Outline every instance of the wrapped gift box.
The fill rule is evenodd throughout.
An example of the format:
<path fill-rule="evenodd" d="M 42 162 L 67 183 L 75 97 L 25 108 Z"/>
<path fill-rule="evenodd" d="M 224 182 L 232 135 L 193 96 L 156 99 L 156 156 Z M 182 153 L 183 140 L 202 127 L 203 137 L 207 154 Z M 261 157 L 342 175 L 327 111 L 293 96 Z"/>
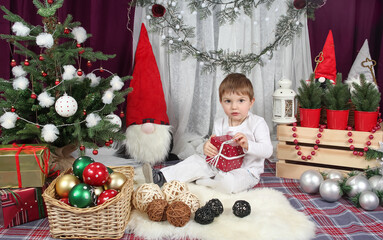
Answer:
<path fill-rule="evenodd" d="M 46 217 L 46 209 L 42 197 L 42 188 L 21 188 L 19 189 L 0 189 L 1 202 L 0 209 L 0 227 L 6 228 L 18 225 Z"/>
<path fill-rule="evenodd" d="M 244 155 L 243 148 L 233 141 L 231 141 L 232 137 L 228 135 L 224 135 L 218 136 L 210 138 L 211 143 L 220 151 L 216 156 L 212 157 L 206 157 L 206 161 L 210 164 L 225 172 L 227 172 L 237 168 L 240 168 L 243 162 Z"/>
<path fill-rule="evenodd" d="M 32 145 L 22 145 L 18 146 L 15 144 L 13 145 L 0 145 L 0 188 L 15 188 L 38 187 L 42 187 L 45 181 L 45 177 L 49 174 L 48 173 L 49 149 L 45 146 L 30 144 Z"/>

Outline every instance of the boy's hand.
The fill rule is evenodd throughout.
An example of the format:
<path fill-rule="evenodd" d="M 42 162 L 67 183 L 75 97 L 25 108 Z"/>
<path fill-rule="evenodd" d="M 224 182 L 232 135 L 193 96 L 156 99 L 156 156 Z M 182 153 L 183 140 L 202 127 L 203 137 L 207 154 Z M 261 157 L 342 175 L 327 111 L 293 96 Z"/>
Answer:
<path fill-rule="evenodd" d="M 235 134 L 233 138 L 236 143 L 237 143 L 243 148 L 247 150 L 248 150 L 248 140 L 246 136 L 242 133 L 238 133 L 236 134 Z"/>
<path fill-rule="evenodd" d="M 215 137 L 215 135 L 211 135 L 213 136 L 210 136 L 209 140 L 204 144 L 203 149 L 205 155 L 209 157 L 212 157 L 218 154 L 218 150 L 210 141 L 211 138 L 214 137 Z"/>

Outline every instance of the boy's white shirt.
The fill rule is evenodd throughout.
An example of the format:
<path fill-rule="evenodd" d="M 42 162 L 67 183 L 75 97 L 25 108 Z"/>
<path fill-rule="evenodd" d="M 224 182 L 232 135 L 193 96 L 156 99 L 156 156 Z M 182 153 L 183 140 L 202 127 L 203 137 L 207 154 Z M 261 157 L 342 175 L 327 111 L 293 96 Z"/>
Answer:
<path fill-rule="evenodd" d="M 264 172 L 264 162 L 265 158 L 269 158 L 273 152 L 273 146 L 271 142 L 270 136 L 270 132 L 267 124 L 265 120 L 261 117 L 256 115 L 249 112 L 246 120 L 241 124 L 237 126 L 229 126 L 229 118 L 226 116 L 222 118 L 216 119 L 214 123 L 213 135 L 219 136 L 227 134 L 233 136 L 239 132 L 245 134 L 248 140 L 248 150 L 243 149 L 246 154 L 241 168 L 246 168 L 249 172 L 255 176 L 259 177 L 260 174 Z"/>

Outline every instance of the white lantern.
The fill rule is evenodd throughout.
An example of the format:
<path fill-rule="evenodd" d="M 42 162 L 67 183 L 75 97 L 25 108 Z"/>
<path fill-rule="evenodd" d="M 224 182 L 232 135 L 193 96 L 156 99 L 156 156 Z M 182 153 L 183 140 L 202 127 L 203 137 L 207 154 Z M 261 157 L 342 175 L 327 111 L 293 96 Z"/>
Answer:
<path fill-rule="evenodd" d="M 282 79 L 278 81 L 279 88 L 273 93 L 273 117 L 272 121 L 276 123 L 280 123 L 287 124 L 291 123 L 296 122 L 295 113 L 296 112 L 295 107 L 295 98 L 296 94 L 294 90 L 290 89 L 292 82 L 288 79 Z"/>

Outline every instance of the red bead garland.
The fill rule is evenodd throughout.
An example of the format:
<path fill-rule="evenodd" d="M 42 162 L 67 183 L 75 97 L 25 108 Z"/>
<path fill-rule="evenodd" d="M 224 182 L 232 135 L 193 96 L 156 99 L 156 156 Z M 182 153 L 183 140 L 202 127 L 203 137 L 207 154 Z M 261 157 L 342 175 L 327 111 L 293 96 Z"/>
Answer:
<path fill-rule="evenodd" d="M 295 123 L 293 123 L 292 131 L 295 132 L 291 135 L 295 138 L 293 141 L 295 145 L 295 149 L 297 150 L 297 155 L 301 157 L 302 160 L 311 160 L 312 158 L 312 156 L 316 155 L 316 152 L 319 148 L 318 144 L 320 144 L 320 140 L 319 140 L 322 136 L 323 129 L 327 126 L 324 125 L 319 125 L 319 130 L 318 128 L 319 133 L 317 134 L 317 138 L 315 142 L 317 144 L 313 146 L 313 148 L 314 150 L 310 152 L 310 154 L 306 156 L 299 150 L 301 150 L 301 146 L 300 148 L 298 140 L 297 138 L 298 136 L 296 132 L 297 128 L 296 129 L 297 124 Z"/>

